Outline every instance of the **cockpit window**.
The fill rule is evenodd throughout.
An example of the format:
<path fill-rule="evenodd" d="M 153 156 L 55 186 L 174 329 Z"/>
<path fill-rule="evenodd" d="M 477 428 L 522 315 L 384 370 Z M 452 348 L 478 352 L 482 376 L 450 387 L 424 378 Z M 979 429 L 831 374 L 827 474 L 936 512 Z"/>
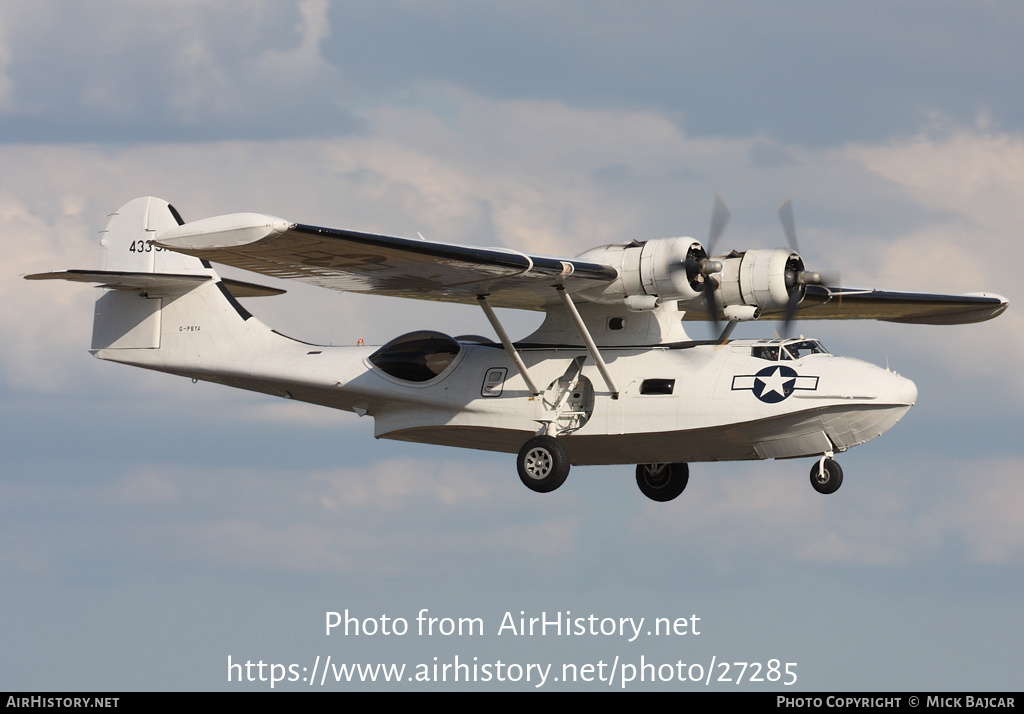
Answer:
<path fill-rule="evenodd" d="M 393 339 L 369 357 L 371 363 L 392 377 L 411 382 L 426 382 L 443 373 L 452 363 L 461 349 L 460 344 L 452 338 L 442 333 L 430 331 L 416 331 Z"/>
<path fill-rule="evenodd" d="M 827 354 L 827 351 L 815 340 L 800 340 L 786 343 L 782 348 L 791 356 L 790 359 L 800 359 L 811 354 Z"/>
<path fill-rule="evenodd" d="M 751 356 L 769 361 L 788 360 L 797 360 L 812 354 L 828 354 L 827 350 L 816 340 L 801 339 L 799 340 L 780 341 L 752 347 Z"/>
<path fill-rule="evenodd" d="M 756 346 L 752 348 L 752 356 L 770 361 L 777 361 L 779 358 L 779 345 L 770 345 L 766 346 Z"/>

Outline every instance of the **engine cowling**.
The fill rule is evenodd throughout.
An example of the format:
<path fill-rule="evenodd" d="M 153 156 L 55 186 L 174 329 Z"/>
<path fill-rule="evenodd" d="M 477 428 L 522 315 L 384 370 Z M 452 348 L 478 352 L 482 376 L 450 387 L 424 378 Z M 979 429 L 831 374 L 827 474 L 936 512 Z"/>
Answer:
<path fill-rule="evenodd" d="M 604 246 L 586 251 L 578 258 L 614 266 L 619 272 L 619 278 L 597 294 L 588 293 L 587 297 L 594 301 L 613 304 L 624 304 L 630 310 L 653 309 L 656 305 L 668 300 L 681 300 L 686 301 L 700 297 L 704 276 L 701 272 L 702 261 L 706 261 L 707 254 L 701 243 L 691 238 L 679 237 L 650 240 L 646 242 Z"/>
<path fill-rule="evenodd" d="M 763 311 L 785 308 L 795 290 L 803 294 L 804 284 L 803 276 L 807 276 L 802 259 L 796 252 L 782 248 L 770 250 L 753 250 L 718 258 L 723 265 L 722 272 L 714 276 L 720 283 L 715 297 L 723 307 L 743 305 L 757 307 Z"/>

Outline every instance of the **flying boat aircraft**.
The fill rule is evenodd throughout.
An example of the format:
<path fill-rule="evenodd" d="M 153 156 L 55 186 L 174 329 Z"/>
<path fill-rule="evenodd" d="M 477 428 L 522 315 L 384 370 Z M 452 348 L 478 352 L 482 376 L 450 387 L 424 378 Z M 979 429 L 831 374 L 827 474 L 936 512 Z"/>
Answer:
<path fill-rule="evenodd" d="M 374 418 L 375 437 L 518 454 L 519 477 L 533 492 L 551 492 L 563 484 L 572 465 L 635 464 L 639 489 L 654 501 L 671 501 L 686 488 L 691 462 L 813 457 L 809 481 L 818 493 L 835 493 L 844 476 L 833 456 L 890 430 L 917 400 L 914 382 L 866 362 L 830 354 L 817 340 L 787 336 L 793 319 L 865 319 L 940 325 L 980 322 L 1000 315 L 1008 301 L 994 294 L 934 295 L 841 287 L 805 267 L 797 249 L 791 203 L 784 203 L 779 213 L 790 247 L 711 255 L 730 215 L 722 200 L 716 199 L 707 247 L 693 238 L 676 237 L 596 247 L 573 258 L 533 255 L 502 248 L 483 248 L 317 227 L 254 213 L 224 215 L 186 223 L 167 201 L 145 196 L 128 203 L 112 215 L 100 241 L 105 263 L 101 270 L 69 270 L 25 276 L 96 284 L 105 290 L 95 304 L 91 351 L 98 358 L 349 411 Z M 289 338 L 259 322 L 238 299 L 279 294 L 284 290 L 218 276 L 213 263 L 343 291 L 479 305 L 498 337 L 452 336 L 425 330 L 399 336 L 382 346 L 318 346 Z M 493 308 L 543 311 L 543 324 L 519 342 L 511 339 Z M 760 319 L 783 320 L 783 338 L 729 341 L 737 322 Z M 710 321 L 722 329 L 715 340 L 691 340 L 683 322 Z"/>

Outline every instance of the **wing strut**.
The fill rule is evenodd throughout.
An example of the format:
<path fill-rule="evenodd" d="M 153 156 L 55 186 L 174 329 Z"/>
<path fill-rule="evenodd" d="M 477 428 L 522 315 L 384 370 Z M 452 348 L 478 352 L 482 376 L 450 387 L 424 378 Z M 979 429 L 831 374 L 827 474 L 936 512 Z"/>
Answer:
<path fill-rule="evenodd" d="M 556 285 L 556 290 L 560 300 L 572 319 L 579 335 L 586 345 L 591 356 L 594 360 L 607 386 L 611 393 L 612 399 L 618 399 L 619 392 L 613 381 L 606 365 L 584 322 L 574 304 L 562 285 Z"/>
<path fill-rule="evenodd" d="M 739 322 L 738 320 L 729 320 L 716 342 L 717 345 L 722 345 L 730 338 L 732 333 Z"/>
<path fill-rule="evenodd" d="M 535 396 L 539 396 L 541 392 L 530 377 L 526 366 L 499 320 L 487 301 L 487 295 L 478 295 L 477 299 L 486 316 L 499 338 L 505 350 L 516 366 L 531 392 Z"/>

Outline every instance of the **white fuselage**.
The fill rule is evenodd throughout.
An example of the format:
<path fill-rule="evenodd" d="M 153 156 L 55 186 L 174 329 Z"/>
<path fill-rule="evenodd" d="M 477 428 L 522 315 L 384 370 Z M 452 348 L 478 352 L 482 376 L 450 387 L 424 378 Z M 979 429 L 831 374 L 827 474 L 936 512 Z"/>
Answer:
<path fill-rule="evenodd" d="M 863 361 L 820 353 L 776 362 L 754 355 L 765 342 L 743 340 L 721 345 L 691 343 L 678 346 L 604 347 L 601 351 L 620 393 L 614 400 L 584 347 L 522 347 L 518 350 L 541 394 L 533 397 L 509 355 L 498 344 L 460 343 L 457 353 L 440 375 L 419 383 L 388 375 L 369 360 L 378 348 L 313 346 L 281 336 L 250 320 L 259 349 L 239 353 L 224 349 L 222 339 L 208 330 L 183 331 L 176 321 L 164 322 L 163 331 L 175 333 L 160 349 L 97 349 L 98 357 L 373 416 L 376 437 L 515 453 L 530 436 L 546 430 L 562 440 L 574 465 L 788 458 L 839 452 L 879 436 L 894 425 L 914 403 L 917 393 L 913 382 Z"/>
<path fill-rule="evenodd" d="M 737 341 L 724 346 L 701 345 L 679 348 L 606 348 L 601 351 L 620 390 L 619 399 L 611 399 L 594 365 L 583 362 L 582 385 L 593 389 L 592 404 L 582 406 L 587 421 L 575 429 L 570 415 L 557 421 L 570 429 L 560 433 L 574 464 L 679 462 L 800 457 L 842 451 L 875 438 L 893 426 L 914 403 L 918 392 L 911 381 L 862 361 L 818 353 L 793 361 L 770 362 L 751 356 L 752 341 Z M 376 417 L 376 436 L 516 453 L 526 437 L 552 418 L 551 406 L 558 398 L 558 384 L 533 399 L 501 348 L 473 345 L 465 347 L 457 364 L 435 382 L 411 390 L 384 375 L 370 371 L 364 379 L 392 397 L 401 389 L 411 400 L 402 406 L 381 402 Z M 582 348 L 535 348 L 520 351 L 537 384 L 554 384 L 587 351 Z M 488 373 L 508 370 L 500 395 L 482 396 Z M 645 385 L 664 388 L 671 381 L 671 393 L 643 393 Z M 799 376 L 786 378 L 788 368 Z M 767 369 L 766 380 L 756 376 Z"/>

